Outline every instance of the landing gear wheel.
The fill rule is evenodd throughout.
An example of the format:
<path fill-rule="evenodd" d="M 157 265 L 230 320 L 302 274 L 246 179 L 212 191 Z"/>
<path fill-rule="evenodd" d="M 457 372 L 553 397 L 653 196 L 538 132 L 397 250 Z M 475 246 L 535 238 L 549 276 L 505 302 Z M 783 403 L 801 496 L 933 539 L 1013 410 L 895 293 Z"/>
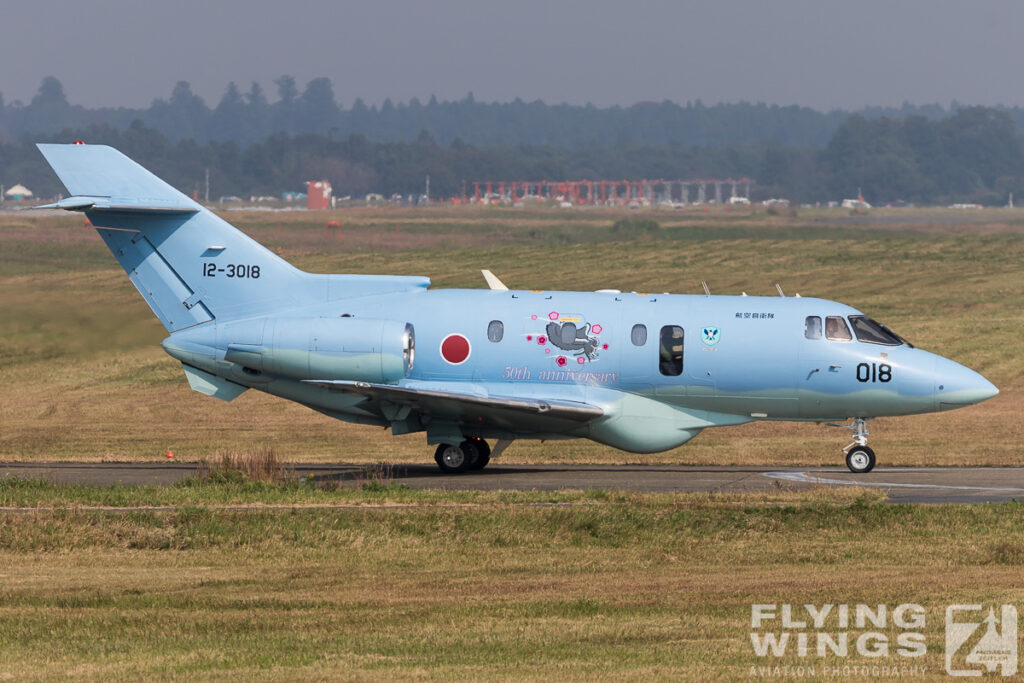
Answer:
<path fill-rule="evenodd" d="M 468 440 L 457 446 L 450 444 L 440 444 L 435 452 L 435 460 L 442 471 L 446 473 L 460 473 L 472 469 L 479 458 L 479 452 L 476 443 Z"/>
<path fill-rule="evenodd" d="M 477 456 L 473 463 L 467 469 L 480 471 L 485 468 L 489 462 L 490 458 L 491 449 L 486 440 L 478 437 L 472 437 L 463 443 L 470 443 L 476 448 Z"/>
<path fill-rule="evenodd" d="M 876 463 L 876 459 L 874 451 L 869 446 L 856 446 L 848 451 L 846 455 L 846 463 L 851 472 L 858 474 L 865 474 L 871 471 L 874 467 Z"/>

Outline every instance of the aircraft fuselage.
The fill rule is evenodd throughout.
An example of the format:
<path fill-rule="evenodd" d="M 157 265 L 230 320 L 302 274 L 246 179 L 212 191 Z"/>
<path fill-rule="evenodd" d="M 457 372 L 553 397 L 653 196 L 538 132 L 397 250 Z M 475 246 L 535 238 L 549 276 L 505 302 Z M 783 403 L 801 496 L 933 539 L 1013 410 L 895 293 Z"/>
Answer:
<path fill-rule="evenodd" d="M 272 337 L 293 333 L 301 320 L 362 321 L 386 317 L 415 331 L 415 361 L 397 382 L 421 389 L 439 388 L 489 396 L 546 397 L 600 406 L 606 414 L 597 424 L 568 425 L 554 433 L 549 424 L 497 424 L 491 419 L 475 424 L 470 414 L 454 420 L 463 435 L 487 438 L 560 438 L 580 436 L 635 452 L 654 452 L 678 446 L 706 427 L 738 424 L 756 419 L 825 421 L 922 413 L 971 404 L 995 394 L 995 388 L 976 372 L 947 359 L 903 343 L 886 345 L 857 340 L 849 320 L 861 312 L 834 301 L 798 297 L 706 296 L 602 292 L 460 290 L 425 290 L 348 299 L 231 324 L 234 328 L 260 326 L 260 338 L 247 340 L 269 348 Z M 390 426 L 397 432 L 426 430 L 430 440 L 441 444 L 447 436 L 442 428 L 431 438 L 430 422 L 407 422 L 352 397 L 307 383 L 320 378 L 312 367 L 305 376 L 253 372 L 239 363 L 223 363 L 228 339 L 245 340 L 245 333 L 207 338 L 216 323 L 211 322 L 174 334 L 164 346 L 181 360 L 240 384 L 295 400 L 344 420 Z M 837 317 L 845 321 L 850 340 L 829 339 L 822 328 L 816 338 L 808 338 L 808 317 L 824 321 Z M 220 352 L 206 364 L 174 352 L 175 340 L 196 340 Z M 299 333 L 302 338 L 286 341 L 280 348 L 298 348 L 317 333 Z M 665 358 L 666 347 L 677 341 L 679 348 Z"/>

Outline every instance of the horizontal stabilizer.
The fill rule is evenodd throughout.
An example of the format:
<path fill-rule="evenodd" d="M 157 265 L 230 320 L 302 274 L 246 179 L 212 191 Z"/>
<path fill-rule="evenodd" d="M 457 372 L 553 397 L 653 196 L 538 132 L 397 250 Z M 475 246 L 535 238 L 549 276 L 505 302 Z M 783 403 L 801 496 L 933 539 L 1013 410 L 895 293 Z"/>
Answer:
<path fill-rule="evenodd" d="M 115 149 L 104 145 L 38 144 L 38 148 L 72 196 L 72 205 L 85 198 L 96 200 L 96 209 L 104 203 L 108 206 L 143 207 L 169 209 L 179 211 L 185 209 L 200 210 L 200 205 Z M 87 210 L 68 206 L 74 210 Z"/>
<path fill-rule="evenodd" d="M 233 400 L 246 391 L 247 387 L 229 381 L 188 365 L 182 365 L 190 386 L 194 391 L 228 402 Z"/>
<path fill-rule="evenodd" d="M 304 383 L 327 387 L 332 390 L 365 396 L 369 398 L 410 406 L 423 413 L 440 412 L 450 414 L 464 408 L 503 411 L 512 411 L 580 422 L 584 422 L 604 416 L 604 412 L 600 407 L 580 402 L 561 400 L 546 400 L 496 396 L 483 396 L 466 393 L 338 380 L 305 380 Z"/>
<path fill-rule="evenodd" d="M 72 196 L 51 204 L 42 205 L 33 207 L 35 209 L 59 209 L 82 212 L 89 211 L 103 211 L 125 213 L 145 213 L 167 215 L 196 213 L 199 209 L 195 206 L 159 205 L 151 202 L 147 203 L 123 198 L 114 202 L 110 197 Z"/>

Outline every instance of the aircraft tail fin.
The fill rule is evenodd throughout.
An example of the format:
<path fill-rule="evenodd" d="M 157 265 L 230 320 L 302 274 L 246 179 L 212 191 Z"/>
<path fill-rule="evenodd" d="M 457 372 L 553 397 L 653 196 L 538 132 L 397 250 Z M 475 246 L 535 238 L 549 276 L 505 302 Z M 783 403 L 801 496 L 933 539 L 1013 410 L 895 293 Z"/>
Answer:
<path fill-rule="evenodd" d="M 118 151 L 103 145 L 41 144 L 37 146 L 72 196 L 46 207 L 84 212 L 166 329 L 172 332 L 220 317 L 245 317 L 288 307 L 307 290 L 314 276 L 300 271 Z"/>

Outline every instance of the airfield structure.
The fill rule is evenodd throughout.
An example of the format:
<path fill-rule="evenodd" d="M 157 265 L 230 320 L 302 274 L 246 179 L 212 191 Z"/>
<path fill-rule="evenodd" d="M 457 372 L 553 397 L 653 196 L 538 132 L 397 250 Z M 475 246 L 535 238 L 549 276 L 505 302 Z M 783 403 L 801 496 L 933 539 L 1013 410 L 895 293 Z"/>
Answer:
<path fill-rule="evenodd" d="M 328 180 L 322 180 L 320 181 L 311 181 L 307 182 L 307 208 L 310 210 L 324 210 L 333 206 L 332 187 Z"/>
<path fill-rule="evenodd" d="M 472 195 L 464 198 L 473 203 L 511 203 L 531 201 L 556 201 L 579 205 L 603 205 L 608 206 L 627 205 L 635 202 L 642 204 L 703 204 L 708 202 L 708 190 L 710 186 L 714 203 L 722 203 L 725 188 L 729 189 L 729 198 L 740 197 L 749 200 L 750 188 L 754 181 L 748 177 L 719 179 L 634 180 L 520 181 L 472 181 Z"/>

